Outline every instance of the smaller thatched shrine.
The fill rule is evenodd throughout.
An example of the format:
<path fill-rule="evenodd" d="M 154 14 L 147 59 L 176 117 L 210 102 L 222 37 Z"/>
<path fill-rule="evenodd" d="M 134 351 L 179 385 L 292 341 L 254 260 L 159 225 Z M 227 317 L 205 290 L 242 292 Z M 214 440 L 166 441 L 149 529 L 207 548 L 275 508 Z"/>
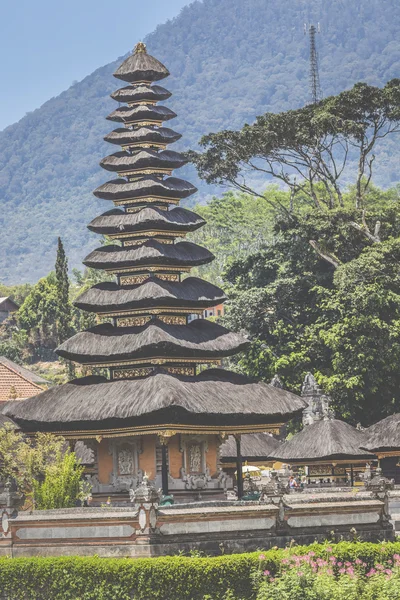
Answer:
<path fill-rule="evenodd" d="M 359 430 L 343 421 L 334 418 L 334 414 L 330 407 L 330 399 L 321 390 L 312 374 L 308 373 L 305 379 L 302 390 L 302 396 L 307 402 L 308 406 L 303 412 L 303 429 L 289 440 L 283 443 L 271 454 L 271 458 L 293 465 L 303 466 L 309 483 L 320 483 L 324 482 L 342 484 L 348 482 L 352 485 L 355 481 L 357 474 L 363 472 L 367 463 L 374 460 L 375 456 L 364 448 L 367 438 L 364 431 Z"/>
<path fill-rule="evenodd" d="M 262 467 L 263 466 L 272 466 L 274 461 L 270 459 L 271 454 L 279 448 L 280 444 L 278 440 L 269 433 L 257 433 L 253 434 L 244 434 L 241 438 L 241 450 L 242 460 L 251 465 Z M 233 475 L 236 469 L 236 459 L 237 453 L 235 437 L 229 436 L 227 440 L 221 445 L 220 452 L 221 463 L 224 470 L 228 475 Z"/>
<path fill-rule="evenodd" d="M 395 483 L 400 483 L 400 412 L 387 417 L 375 424 L 369 427 L 365 432 L 367 440 L 363 447 L 367 450 L 376 454 L 379 460 L 379 464 L 385 477 L 395 480 Z"/>

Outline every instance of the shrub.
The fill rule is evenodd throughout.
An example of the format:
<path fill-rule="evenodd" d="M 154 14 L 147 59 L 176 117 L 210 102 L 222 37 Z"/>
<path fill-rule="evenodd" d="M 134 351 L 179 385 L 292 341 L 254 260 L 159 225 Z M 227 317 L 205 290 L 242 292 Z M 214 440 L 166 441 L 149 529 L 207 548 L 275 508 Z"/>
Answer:
<path fill-rule="evenodd" d="M 0 558 L 0 588 L 6 600 L 400 600 L 400 562 L 400 542 L 376 544 L 353 541 L 334 544 L 316 544 L 305 546 L 236 555 L 225 555 L 217 557 L 177 556 L 143 559 L 101 559 L 97 557 L 25 558 Z"/>
<path fill-rule="evenodd" d="M 56 457 L 55 462 L 46 468 L 43 482 L 36 479 L 32 480 L 33 495 L 36 509 L 47 509 L 66 508 L 75 506 L 76 502 L 80 495 L 84 467 L 80 466 L 74 453 L 68 452 L 63 456 Z"/>

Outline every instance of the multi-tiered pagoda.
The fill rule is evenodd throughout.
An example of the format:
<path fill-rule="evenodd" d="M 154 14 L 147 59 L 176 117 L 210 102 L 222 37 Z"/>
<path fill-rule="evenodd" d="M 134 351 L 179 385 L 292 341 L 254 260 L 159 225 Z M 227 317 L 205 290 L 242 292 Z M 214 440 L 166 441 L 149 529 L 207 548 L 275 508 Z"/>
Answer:
<path fill-rule="evenodd" d="M 199 318 L 205 309 L 223 303 L 226 297 L 221 289 L 199 278 L 188 275 L 192 267 L 211 262 L 214 257 L 209 251 L 184 239 L 186 235 L 204 225 L 204 220 L 194 213 L 179 206 L 179 202 L 195 193 L 197 189 L 188 182 L 172 176 L 172 172 L 186 163 L 184 155 L 166 148 L 182 136 L 162 124 L 176 117 L 175 112 L 157 103 L 169 98 L 171 93 L 156 83 L 170 75 L 165 66 L 148 54 L 144 43 L 140 42 L 114 75 L 129 84 L 111 95 L 122 105 L 111 113 L 108 119 L 122 125 L 105 137 L 107 141 L 123 148 L 100 161 L 101 166 L 117 176 L 94 191 L 95 196 L 114 203 L 115 207 L 91 221 L 88 229 L 111 238 L 114 244 L 101 246 L 86 257 L 83 264 L 115 275 L 115 281 L 97 284 L 77 299 L 75 306 L 98 315 L 99 324 L 72 337 L 57 349 L 59 356 L 81 364 L 90 369 L 105 369 L 109 376 L 90 375 L 51 389 L 8 410 L 7 414 L 26 432 L 47 431 L 59 433 L 71 440 L 82 440 L 94 450 L 95 463 L 91 473 L 95 492 L 106 494 L 120 493 L 138 485 L 144 473 L 167 493 L 173 491 L 203 490 L 209 493 L 221 492 L 229 482 L 220 467 L 219 446 L 228 434 L 235 434 L 237 442 L 239 474 L 241 468 L 239 435 L 275 429 L 306 405 L 299 397 L 280 389 L 219 368 L 222 359 L 247 348 L 248 340 L 218 324 Z"/>

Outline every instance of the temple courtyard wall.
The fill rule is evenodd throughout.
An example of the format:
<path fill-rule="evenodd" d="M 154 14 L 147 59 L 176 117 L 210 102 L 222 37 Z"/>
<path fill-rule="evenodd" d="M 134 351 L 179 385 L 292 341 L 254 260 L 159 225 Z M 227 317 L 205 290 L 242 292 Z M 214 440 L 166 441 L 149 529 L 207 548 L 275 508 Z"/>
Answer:
<path fill-rule="evenodd" d="M 26 557 L 33 556 L 98 555 L 102 557 L 144 557 L 176 554 L 181 551 L 200 550 L 210 555 L 266 549 L 274 546 L 283 547 L 294 541 L 298 544 L 308 544 L 317 541 L 359 538 L 366 541 L 390 540 L 394 538 L 394 530 L 388 516 L 388 494 L 379 498 L 372 492 L 362 491 L 357 493 L 329 491 L 315 494 L 306 492 L 268 499 L 267 503 L 230 501 L 198 502 L 162 507 L 149 503 L 123 508 L 78 508 L 43 511 L 21 512 L 13 518 L 3 518 L 0 527 L 0 556 Z"/>

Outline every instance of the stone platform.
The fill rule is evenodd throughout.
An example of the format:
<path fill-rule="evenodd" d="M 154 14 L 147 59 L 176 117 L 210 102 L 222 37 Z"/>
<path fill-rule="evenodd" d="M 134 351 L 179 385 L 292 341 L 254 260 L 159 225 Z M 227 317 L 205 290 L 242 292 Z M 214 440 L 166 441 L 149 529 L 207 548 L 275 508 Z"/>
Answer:
<path fill-rule="evenodd" d="M 123 508 L 84 508 L 37 511 L 31 514 L 21 512 L 13 518 L 3 518 L 0 527 L 0 554 L 17 557 L 32 556 L 98 555 L 104 557 L 144 557 L 176 554 L 180 551 L 201 550 L 209 554 L 240 552 L 285 545 L 294 540 L 300 545 L 337 538 L 351 539 L 355 534 L 368 542 L 394 538 L 394 531 L 387 512 L 387 499 L 378 499 L 373 492 L 330 491 L 323 493 L 297 493 L 269 499 L 265 503 L 232 501 L 198 502 L 161 507 L 152 502 L 143 502 L 139 505 Z"/>

